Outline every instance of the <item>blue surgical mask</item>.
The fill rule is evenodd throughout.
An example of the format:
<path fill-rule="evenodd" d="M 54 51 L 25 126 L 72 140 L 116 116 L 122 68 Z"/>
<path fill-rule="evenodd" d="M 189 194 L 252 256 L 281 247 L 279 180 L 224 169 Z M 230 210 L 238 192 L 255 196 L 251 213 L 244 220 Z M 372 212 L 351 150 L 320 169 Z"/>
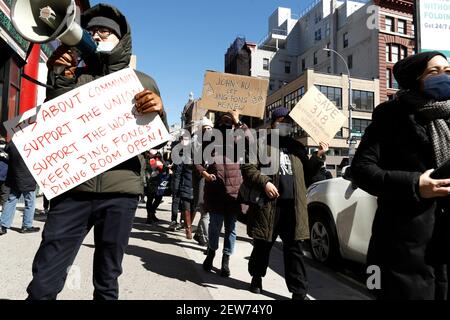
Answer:
<path fill-rule="evenodd" d="M 428 97 L 433 99 L 437 101 L 445 101 L 450 100 L 450 76 L 444 73 L 444 74 L 433 76 L 428 77 L 424 82 L 424 92 Z"/>

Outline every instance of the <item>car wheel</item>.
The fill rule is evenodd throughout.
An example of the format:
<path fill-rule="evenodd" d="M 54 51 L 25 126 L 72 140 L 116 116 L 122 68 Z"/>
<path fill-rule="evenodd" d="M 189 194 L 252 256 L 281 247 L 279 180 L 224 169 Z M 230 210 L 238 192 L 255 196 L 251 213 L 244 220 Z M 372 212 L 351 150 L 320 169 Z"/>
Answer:
<path fill-rule="evenodd" d="M 310 215 L 311 253 L 314 259 L 319 262 L 330 265 L 334 264 L 338 260 L 339 256 L 339 248 L 337 236 L 334 225 L 331 223 L 330 219 L 325 215 L 315 211 L 312 215 Z"/>

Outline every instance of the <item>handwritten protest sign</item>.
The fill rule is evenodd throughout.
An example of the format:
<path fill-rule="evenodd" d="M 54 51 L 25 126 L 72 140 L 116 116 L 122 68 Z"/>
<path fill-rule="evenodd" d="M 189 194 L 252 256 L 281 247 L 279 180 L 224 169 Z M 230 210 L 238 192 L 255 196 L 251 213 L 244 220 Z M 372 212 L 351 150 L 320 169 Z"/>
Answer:
<path fill-rule="evenodd" d="M 329 143 L 333 139 L 336 134 L 343 126 L 346 120 L 346 116 L 324 95 L 315 87 L 311 87 L 305 95 L 295 107 L 290 114 L 290 117 L 296 121 L 319 145 L 320 142 Z"/>
<path fill-rule="evenodd" d="M 137 115 L 133 101 L 136 94 L 144 90 L 134 70 L 127 68 L 79 87 L 23 115 L 4 123 L 5 127 L 12 138 L 27 166 L 47 198 L 51 199 L 66 192 L 96 176 L 144 152 L 169 140 L 170 136 L 158 115 Z"/>
<path fill-rule="evenodd" d="M 269 84 L 269 80 L 252 77 L 235 75 L 208 71 L 205 76 L 202 98 L 199 102 L 200 107 L 209 110 L 227 112 L 235 110 L 239 110 L 241 115 L 245 115 L 262 119 L 264 115 Z"/>

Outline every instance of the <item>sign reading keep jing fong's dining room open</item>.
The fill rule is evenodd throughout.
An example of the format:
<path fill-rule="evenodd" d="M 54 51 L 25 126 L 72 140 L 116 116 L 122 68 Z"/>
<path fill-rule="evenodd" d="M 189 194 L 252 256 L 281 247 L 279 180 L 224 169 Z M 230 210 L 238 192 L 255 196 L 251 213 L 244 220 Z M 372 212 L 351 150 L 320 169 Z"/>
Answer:
<path fill-rule="evenodd" d="M 4 124 L 31 173 L 48 199 L 56 197 L 142 153 L 169 140 L 170 135 L 160 117 L 154 114 L 138 115 L 134 106 L 134 98 L 136 94 L 142 92 L 143 88 L 134 70 L 128 68 L 91 82 L 64 94 Z"/>

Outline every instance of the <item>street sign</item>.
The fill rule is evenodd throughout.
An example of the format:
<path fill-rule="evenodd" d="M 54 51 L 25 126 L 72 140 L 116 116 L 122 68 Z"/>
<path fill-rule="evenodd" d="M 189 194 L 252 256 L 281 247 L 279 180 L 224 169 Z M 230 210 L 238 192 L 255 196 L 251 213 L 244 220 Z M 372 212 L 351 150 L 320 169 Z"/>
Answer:
<path fill-rule="evenodd" d="M 450 42 L 441 40 L 450 38 L 450 1 L 436 0 L 417 0 L 416 3 L 417 31 L 417 39 L 419 52 L 423 52 L 437 50 L 443 53 L 450 59 Z"/>

